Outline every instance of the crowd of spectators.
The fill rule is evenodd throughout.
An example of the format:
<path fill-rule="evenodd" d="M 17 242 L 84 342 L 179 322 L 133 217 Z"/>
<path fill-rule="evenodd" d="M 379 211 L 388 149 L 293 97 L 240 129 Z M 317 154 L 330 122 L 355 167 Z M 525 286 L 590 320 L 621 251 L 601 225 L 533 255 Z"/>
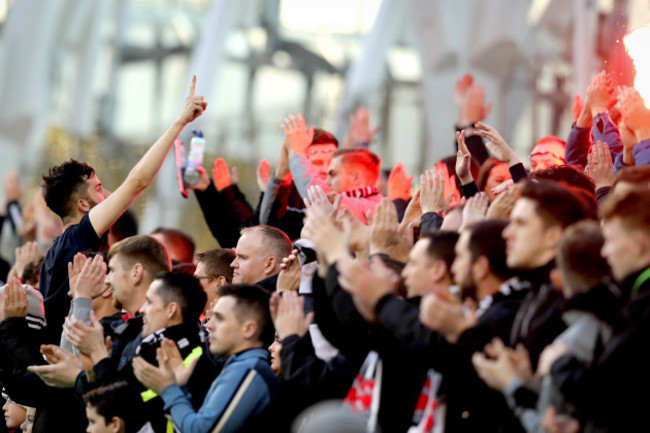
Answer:
<path fill-rule="evenodd" d="M 611 76 L 603 71 L 592 80 L 585 99 L 575 97 L 574 123 L 564 138 L 549 135 L 538 140 L 523 162 L 498 130 L 484 122 L 490 111 L 482 86 L 466 73 L 455 86 L 457 153 L 431 164 L 415 185 L 402 163 L 386 168 L 372 146 L 378 128 L 372 127 L 367 109 L 361 107 L 351 114 L 349 132 L 340 143 L 330 132 L 311 126 L 301 114 L 285 117 L 277 167 L 261 160 L 257 172 L 260 200 L 254 207 L 238 187 L 237 174 L 219 157 L 210 173 L 200 166 L 198 182 L 190 184 L 215 242 L 213 249 L 197 252 L 195 241 L 180 227 L 163 227 L 142 235 L 130 206 L 152 182 L 181 130 L 206 110 L 208 103 L 194 92 L 196 77 L 177 119 L 145 153 L 114 193 L 105 189 L 93 167 L 72 158 L 44 172 L 40 195 L 25 197 L 15 175 L 7 175 L 5 218 L 20 245 L 0 270 L 0 375 L 6 431 L 206 433 L 211 432 L 551 432 L 556 433 L 645 431 L 650 372 L 650 218 L 650 111 L 635 88 L 614 88 Z"/>

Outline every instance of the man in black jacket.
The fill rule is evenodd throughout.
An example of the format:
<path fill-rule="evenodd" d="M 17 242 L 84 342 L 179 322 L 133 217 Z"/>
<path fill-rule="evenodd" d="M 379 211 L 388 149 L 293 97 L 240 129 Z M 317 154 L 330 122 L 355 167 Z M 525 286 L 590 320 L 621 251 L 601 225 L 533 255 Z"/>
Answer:
<path fill-rule="evenodd" d="M 564 228 L 591 215 L 596 205 L 594 198 L 587 202 L 583 196 L 573 193 L 570 187 L 564 187 L 549 181 L 527 182 L 523 186 L 520 197 L 515 204 L 510 216 L 511 222 L 502 234 L 506 241 L 507 263 L 510 268 L 518 271 L 518 280 L 515 284 L 519 287 L 530 289 L 514 320 L 509 343 L 512 347 L 521 342 L 529 352 L 533 371 L 537 368 L 538 359 L 541 352 L 565 327 L 561 317 L 560 308 L 563 302 L 563 295 L 551 284 L 550 273 L 555 267 L 556 248 L 562 236 Z"/>
<path fill-rule="evenodd" d="M 605 242 L 601 252 L 611 266 L 614 276 L 620 283 L 622 294 L 628 300 L 622 311 L 623 323 L 615 330 L 615 334 L 606 346 L 602 355 L 591 365 L 587 366 L 572 356 L 561 357 L 551 367 L 552 378 L 567 399 L 583 411 L 587 420 L 585 431 L 629 432 L 638 430 L 647 423 L 648 398 L 646 394 L 629 392 L 632 386 L 644 391 L 650 384 L 650 372 L 647 367 L 650 362 L 650 352 L 647 347 L 647 337 L 650 330 L 650 211 L 648 207 L 650 193 L 646 190 L 612 195 L 604 205 L 601 212 Z"/>

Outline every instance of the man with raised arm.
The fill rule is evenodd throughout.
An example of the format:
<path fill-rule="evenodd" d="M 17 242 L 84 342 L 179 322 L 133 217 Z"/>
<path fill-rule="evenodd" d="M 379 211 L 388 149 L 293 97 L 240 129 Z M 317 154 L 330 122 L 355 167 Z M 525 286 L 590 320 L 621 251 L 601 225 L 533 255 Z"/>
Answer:
<path fill-rule="evenodd" d="M 134 167 L 121 185 L 111 194 L 103 187 L 93 168 L 86 164 L 72 159 L 50 169 L 47 175 L 43 176 L 42 192 L 48 206 L 61 217 L 64 225 L 64 233 L 57 238 L 45 257 L 40 276 L 40 288 L 45 300 L 45 308 L 49 341 L 58 342 L 64 319 L 70 307 L 70 300 L 67 296 L 68 288 L 67 265 L 78 251 L 106 249 L 105 234 L 111 226 L 139 195 L 154 179 L 174 141 L 186 124 L 200 116 L 207 107 L 207 103 L 202 96 L 195 96 L 196 77 L 194 76 L 190 90 L 179 116 L 169 128 L 149 149 Z"/>

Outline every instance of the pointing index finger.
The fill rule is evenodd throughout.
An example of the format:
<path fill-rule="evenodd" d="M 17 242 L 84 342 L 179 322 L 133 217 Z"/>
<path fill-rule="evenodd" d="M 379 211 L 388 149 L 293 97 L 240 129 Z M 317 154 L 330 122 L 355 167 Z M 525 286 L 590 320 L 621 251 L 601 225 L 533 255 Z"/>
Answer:
<path fill-rule="evenodd" d="M 195 95 L 196 77 L 196 75 L 193 75 L 192 83 L 190 89 L 189 95 L 190 97 L 194 97 Z"/>

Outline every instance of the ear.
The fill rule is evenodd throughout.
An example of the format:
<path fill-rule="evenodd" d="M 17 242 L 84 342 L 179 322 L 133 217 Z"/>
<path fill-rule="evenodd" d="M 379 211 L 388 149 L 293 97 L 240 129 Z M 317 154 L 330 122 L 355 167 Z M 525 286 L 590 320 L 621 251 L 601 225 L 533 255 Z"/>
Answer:
<path fill-rule="evenodd" d="M 131 273 L 132 275 L 132 281 L 134 285 L 138 284 L 143 280 L 144 276 L 144 269 L 141 263 L 136 263 L 132 269 Z"/>
<path fill-rule="evenodd" d="M 108 429 L 112 432 L 118 433 L 126 430 L 124 420 L 116 416 L 114 416 L 107 424 Z"/>
<path fill-rule="evenodd" d="M 356 187 L 358 187 L 362 180 L 362 174 L 360 170 L 353 170 L 350 174 L 353 181 L 353 185 Z"/>
<path fill-rule="evenodd" d="M 217 288 L 225 285 L 229 283 L 228 282 L 224 276 L 221 275 L 216 278 L 217 286 Z"/>
<path fill-rule="evenodd" d="M 243 337 L 247 340 L 251 340 L 257 337 L 258 331 L 258 325 L 255 321 L 251 319 L 246 319 L 242 325 L 243 329 Z"/>
<path fill-rule="evenodd" d="M 547 247 L 555 250 L 561 238 L 563 233 L 563 229 L 558 225 L 553 225 L 546 230 L 544 234 L 544 238 L 546 242 Z"/>
<path fill-rule="evenodd" d="M 89 212 L 91 208 L 90 204 L 86 199 L 80 198 L 76 200 L 76 206 L 79 211 L 83 213 L 85 213 Z"/>
<path fill-rule="evenodd" d="M 172 301 L 168 304 L 166 308 L 167 310 L 167 318 L 170 319 L 174 319 L 177 315 L 182 319 L 181 315 L 181 311 L 179 306 L 177 302 Z"/>
<path fill-rule="evenodd" d="M 638 257 L 650 257 L 650 243 L 647 236 L 643 231 L 639 230 L 634 230 L 633 235 L 634 243 L 637 249 Z"/>
<path fill-rule="evenodd" d="M 100 296 L 103 298 L 111 298 L 113 294 L 112 289 L 112 288 L 108 287 Z"/>
<path fill-rule="evenodd" d="M 276 267 L 278 263 L 277 259 L 273 256 L 271 256 L 265 259 L 265 266 L 264 273 L 269 276 L 275 272 L 276 271 Z"/>
<path fill-rule="evenodd" d="M 448 268 L 446 264 L 443 260 L 435 260 L 432 265 L 432 277 L 435 282 L 439 282 L 447 276 L 448 272 Z"/>
<path fill-rule="evenodd" d="M 484 256 L 480 256 L 472 265 L 472 271 L 474 275 L 474 281 L 478 281 L 482 280 L 487 277 L 491 270 L 488 258 Z"/>

